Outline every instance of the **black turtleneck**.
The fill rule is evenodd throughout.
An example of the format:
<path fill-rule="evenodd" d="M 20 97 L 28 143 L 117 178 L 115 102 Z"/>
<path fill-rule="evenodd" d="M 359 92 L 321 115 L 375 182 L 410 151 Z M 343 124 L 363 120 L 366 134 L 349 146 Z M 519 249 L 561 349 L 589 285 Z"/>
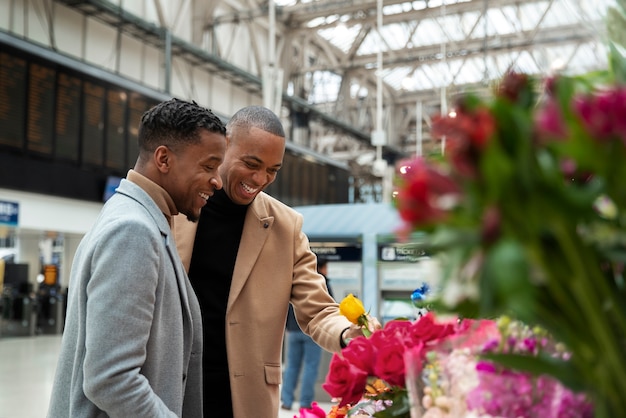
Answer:
<path fill-rule="evenodd" d="M 203 321 L 204 345 L 203 366 L 204 406 L 204 417 L 232 418 L 232 409 L 225 336 L 225 317 L 231 281 L 248 205 L 238 205 L 232 202 L 223 190 L 217 190 L 201 211 L 190 265 L 189 278 L 201 305 Z"/>

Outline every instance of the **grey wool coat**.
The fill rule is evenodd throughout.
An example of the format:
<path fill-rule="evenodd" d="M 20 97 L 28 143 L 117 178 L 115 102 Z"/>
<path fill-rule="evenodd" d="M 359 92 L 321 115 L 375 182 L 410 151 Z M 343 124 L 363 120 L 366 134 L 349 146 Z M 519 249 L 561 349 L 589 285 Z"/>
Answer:
<path fill-rule="evenodd" d="M 117 192 L 104 206 L 92 229 L 79 244 L 73 264 L 69 287 L 67 319 L 48 414 L 49 418 L 128 417 L 202 417 L 202 334 L 200 308 L 178 255 L 167 219 L 155 202 L 140 186 L 123 179 Z"/>

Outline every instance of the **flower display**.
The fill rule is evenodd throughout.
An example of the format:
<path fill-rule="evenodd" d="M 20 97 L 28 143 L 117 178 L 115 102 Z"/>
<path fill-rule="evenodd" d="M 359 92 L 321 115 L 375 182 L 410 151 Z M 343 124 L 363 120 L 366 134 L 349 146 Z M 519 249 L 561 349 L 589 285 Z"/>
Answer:
<path fill-rule="evenodd" d="M 564 387 L 558 380 L 546 375 L 535 376 L 527 372 L 521 372 L 506 368 L 485 358 L 488 353 L 517 353 L 521 355 L 534 357 L 544 355 L 554 358 L 566 358 L 568 354 L 562 345 L 558 344 L 541 328 L 532 329 L 518 321 L 513 321 L 504 316 L 496 321 L 481 321 L 480 326 L 471 332 L 470 339 L 460 338 L 428 354 L 421 376 L 424 386 L 420 394 L 414 395 L 421 404 L 423 418 L 436 417 L 504 417 L 527 418 L 539 417 L 584 418 L 593 416 L 589 399 L 583 394 L 573 392 Z"/>
<path fill-rule="evenodd" d="M 405 367 L 404 353 L 410 349 L 425 354 L 428 347 L 440 339 L 455 332 L 455 322 L 437 323 L 433 314 L 427 314 L 420 321 L 396 320 L 388 322 L 383 329 L 375 331 L 369 338 L 364 336 L 353 339 L 348 346 L 331 358 L 328 374 L 322 387 L 328 392 L 331 397 L 340 399 L 339 407 L 346 406 L 359 409 L 405 410 L 408 414 L 408 406 L 406 398 Z"/>
<path fill-rule="evenodd" d="M 429 234 L 423 244 L 438 260 L 444 274 L 433 309 L 439 312 L 453 312 L 464 318 L 490 318 L 509 315 L 524 323 L 539 325 L 567 347 L 568 358 L 540 355 L 529 356 L 516 351 L 499 353 L 490 366 L 479 362 L 480 388 L 502 389 L 493 401 L 505 399 L 504 387 L 509 388 L 507 395 L 519 399 L 542 386 L 542 392 L 564 393 L 562 387 L 535 377 L 549 374 L 575 393 L 581 391 L 592 400 L 595 416 L 605 418 L 621 416 L 626 408 L 626 292 L 623 269 L 626 258 L 626 188 L 622 185 L 626 175 L 626 62 L 623 45 L 611 40 L 608 70 L 580 76 L 553 75 L 542 79 L 510 70 L 487 97 L 469 93 L 458 99 L 451 113 L 433 117 L 432 134 L 445 139 L 444 155 L 402 161 L 397 168 L 395 202 L 406 227 L 400 236 L 407 237 L 414 229 Z M 608 15 L 626 25 L 624 10 L 621 5 L 611 9 Z M 501 410 L 483 406 L 485 412 L 505 416 Z M 511 370 L 511 374 L 493 373 L 492 367 Z M 574 405 L 578 395 L 561 401 Z M 475 405 L 479 398 L 472 397 L 468 404 Z M 513 380 L 516 385 L 503 384 L 504 380 Z M 534 416 L 548 416 L 538 412 Z"/>
<path fill-rule="evenodd" d="M 521 356 L 535 358 L 542 356 L 567 361 L 569 354 L 563 345 L 558 343 L 543 329 L 530 327 L 505 317 L 494 320 L 457 319 L 453 317 L 441 318 L 432 312 L 413 321 L 401 319 L 390 321 L 380 330 L 375 331 L 370 338 L 358 337 L 339 353 L 333 355 L 323 388 L 333 397 L 340 400 L 326 416 L 334 418 L 342 417 L 463 418 L 475 417 L 488 418 L 587 418 L 592 416 L 592 408 L 588 396 L 570 390 L 553 377 L 545 374 L 536 375 L 502 366 L 495 360 L 500 356 L 514 353 Z"/>

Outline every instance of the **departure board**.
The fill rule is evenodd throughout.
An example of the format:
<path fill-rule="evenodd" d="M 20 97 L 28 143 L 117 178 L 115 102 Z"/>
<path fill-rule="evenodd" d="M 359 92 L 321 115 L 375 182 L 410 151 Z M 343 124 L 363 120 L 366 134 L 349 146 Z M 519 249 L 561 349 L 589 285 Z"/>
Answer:
<path fill-rule="evenodd" d="M 132 94 L 129 101 L 128 136 L 128 157 L 132 167 L 138 155 L 138 130 L 143 113 L 148 109 L 150 105 L 146 97 L 136 94 Z"/>
<path fill-rule="evenodd" d="M 104 124 L 105 92 L 105 88 L 101 86 L 85 80 L 83 87 L 83 107 L 82 130 L 83 143 L 82 152 L 82 159 L 83 163 L 101 166 L 103 164 Z"/>
<path fill-rule="evenodd" d="M 56 113 L 55 118 L 56 150 L 56 157 L 73 161 L 78 161 L 79 151 L 80 127 L 80 110 L 81 88 L 81 81 L 79 78 L 60 72 L 57 79 Z"/>
<path fill-rule="evenodd" d="M 138 154 L 137 134 L 140 120 L 144 112 L 160 101 L 154 96 L 146 95 L 130 87 L 105 78 L 98 79 L 76 68 L 4 44 L 0 41 L 0 153 L 15 150 L 24 158 L 57 163 L 59 168 L 86 168 L 92 173 L 100 173 L 121 177 L 135 164 Z"/>
<path fill-rule="evenodd" d="M 18 148 L 22 148 L 24 139 L 25 123 L 26 111 L 25 113 L 26 99 L 25 95 L 26 89 L 26 85 L 27 65 L 26 60 L 19 58 L 4 52 L 0 52 L 0 127 L 0 144 Z"/>
<path fill-rule="evenodd" d="M 110 168 L 121 170 L 127 169 L 127 165 L 125 159 L 126 148 L 125 139 L 127 98 L 127 94 L 123 90 L 110 89 L 107 93 L 107 116 L 106 139 L 106 158 L 105 165 Z"/>
<path fill-rule="evenodd" d="M 35 63 L 31 63 L 29 67 L 28 99 L 27 116 L 27 150 L 48 154 L 52 153 L 52 146 L 54 123 L 53 117 L 54 107 L 55 69 Z"/>

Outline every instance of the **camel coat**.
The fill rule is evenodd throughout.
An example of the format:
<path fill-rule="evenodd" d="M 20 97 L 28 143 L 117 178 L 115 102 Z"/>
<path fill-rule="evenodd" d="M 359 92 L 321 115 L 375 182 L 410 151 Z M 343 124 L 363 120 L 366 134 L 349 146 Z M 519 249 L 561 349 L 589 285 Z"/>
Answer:
<path fill-rule="evenodd" d="M 302 231 L 303 217 L 293 209 L 264 193 L 260 193 L 251 204 L 246 214 L 241 241 L 235 265 L 227 307 L 225 324 L 204 324 L 204 328 L 212 326 L 225 326 L 227 350 L 234 418 L 274 418 L 278 416 L 279 402 L 279 385 L 282 380 L 281 364 L 282 344 L 289 302 L 293 304 L 295 313 L 302 330 L 309 335 L 324 349 L 331 352 L 340 351 L 340 336 L 342 331 L 350 325 L 349 321 L 339 313 L 338 305 L 328 294 L 323 276 L 316 272 L 316 256 L 310 249 L 308 239 Z M 189 268 L 197 224 L 188 221 L 179 215 L 175 217 L 173 226 L 178 249 L 185 268 Z M 218 382 L 205 382 L 205 384 L 221 384 Z M 204 416 L 211 416 L 209 409 Z"/>

